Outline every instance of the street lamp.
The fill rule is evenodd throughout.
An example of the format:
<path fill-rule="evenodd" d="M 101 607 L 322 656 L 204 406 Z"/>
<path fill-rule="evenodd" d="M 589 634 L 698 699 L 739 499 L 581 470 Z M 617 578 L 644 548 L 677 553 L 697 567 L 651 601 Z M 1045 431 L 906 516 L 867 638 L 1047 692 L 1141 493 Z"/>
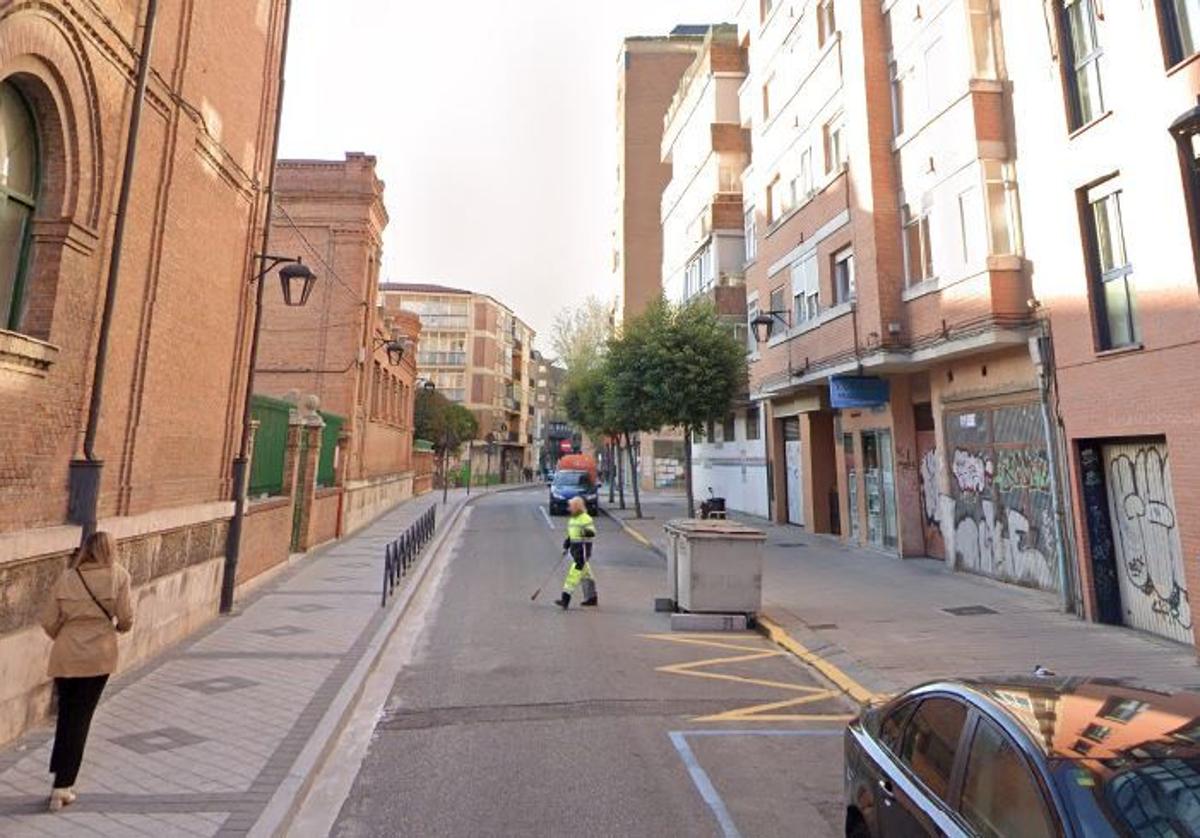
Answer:
<path fill-rule="evenodd" d="M 376 338 L 373 344 L 372 350 L 385 346 L 389 365 L 394 366 L 399 366 L 402 361 L 405 349 L 404 343 L 397 339 Z"/>
<path fill-rule="evenodd" d="M 773 310 L 759 313 L 750 323 L 755 335 L 756 342 L 760 344 L 767 342 L 770 338 L 775 321 L 782 323 L 787 329 L 791 329 L 790 314 L 787 310 L 779 311 Z"/>
<path fill-rule="evenodd" d="M 254 315 L 247 377 L 244 398 L 241 435 L 239 451 L 232 464 L 232 476 L 235 507 L 227 534 L 226 553 L 220 600 L 220 613 L 228 613 L 232 611 L 241 538 L 246 506 L 246 475 L 248 467 L 255 371 L 260 340 L 264 299 L 264 277 L 277 267 L 284 266 L 279 270 L 285 304 L 295 307 L 303 306 L 308 300 L 317 276 L 298 258 L 283 257 L 260 253 L 255 255 L 260 270 L 250 278 L 250 283 L 256 285 Z"/>

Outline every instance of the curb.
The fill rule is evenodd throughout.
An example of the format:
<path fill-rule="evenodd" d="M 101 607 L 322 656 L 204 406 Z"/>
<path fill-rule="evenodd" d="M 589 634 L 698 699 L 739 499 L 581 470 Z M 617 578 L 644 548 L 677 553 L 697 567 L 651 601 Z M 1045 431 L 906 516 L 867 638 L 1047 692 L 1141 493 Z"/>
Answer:
<path fill-rule="evenodd" d="M 794 655 L 807 665 L 818 672 L 859 705 L 864 706 L 877 699 L 878 695 L 870 690 L 832 663 L 813 652 L 791 637 L 781 626 L 765 615 L 759 614 L 756 620 L 756 629 L 773 643 Z"/>
<path fill-rule="evenodd" d="M 660 548 L 631 526 L 624 520 L 610 513 L 607 509 L 602 507 L 600 511 L 607 517 L 617 523 L 624 531 L 628 535 L 644 547 L 665 559 L 666 555 L 665 551 Z"/>
<path fill-rule="evenodd" d="M 308 795 L 317 776 L 327 761 L 361 697 L 369 675 L 373 672 L 403 618 L 412 599 L 420 588 L 449 536 L 456 526 L 463 510 L 477 499 L 529 487 L 523 484 L 511 487 L 493 489 L 463 498 L 455 507 L 426 549 L 415 576 L 387 607 L 390 611 L 369 642 L 365 651 L 341 690 L 336 695 L 282 783 L 277 787 L 259 819 L 248 834 L 252 836 L 285 836 Z"/>

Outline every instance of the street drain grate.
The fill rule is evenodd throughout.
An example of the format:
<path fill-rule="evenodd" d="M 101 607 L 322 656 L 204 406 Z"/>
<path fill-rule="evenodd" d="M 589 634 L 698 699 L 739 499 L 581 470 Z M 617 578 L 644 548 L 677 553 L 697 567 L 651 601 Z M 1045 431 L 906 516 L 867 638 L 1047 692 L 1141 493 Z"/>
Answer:
<path fill-rule="evenodd" d="M 782 542 L 775 545 L 774 546 L 781 548 L 801 548 L 807 546 L 801 542 Z"/>
<path fill-rule="evenodd" d="M 985 606 L 979 605 L 964 606 L 941 609 L 946 613 L 956 616 L 977 616 L 998 614 L 998 612 Z"/>
<path fill-rule="evenodd" d="M 833 623 L 826 623 L 824 624 L 817 624 L 809 625 L 808 628 L 812 630 L 834 630 L 838 629 L 838 625 Z"/>

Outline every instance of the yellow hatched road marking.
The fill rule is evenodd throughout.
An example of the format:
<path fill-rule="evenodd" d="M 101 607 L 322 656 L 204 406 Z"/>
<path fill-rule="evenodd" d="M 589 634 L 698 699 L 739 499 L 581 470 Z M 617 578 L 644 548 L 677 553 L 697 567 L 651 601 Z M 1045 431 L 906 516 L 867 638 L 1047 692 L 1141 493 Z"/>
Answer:
<path fill-rule="evenodd" d="M 726 635 L 672 634 L 640 634 L 643 639 L 664 641 L 677 644 L 745 652 L 746 654 L 710 658 L 656 667 L 655 672 L 747 684 L 792 692 L 805 693 L 799 697 L 734 709 L 720 713 L 691 719 L 696 722 L 784 722 L 845 721 L 852 717 L 848 714 L 823 714 L 781 713 L 771 712 L 838 697 L 838 691 L 802 684 L 742 676 L 724 672 L 710 671 L 710 667 L 758 661 L 788 656 L 786 652 L 729 642 Z"/>

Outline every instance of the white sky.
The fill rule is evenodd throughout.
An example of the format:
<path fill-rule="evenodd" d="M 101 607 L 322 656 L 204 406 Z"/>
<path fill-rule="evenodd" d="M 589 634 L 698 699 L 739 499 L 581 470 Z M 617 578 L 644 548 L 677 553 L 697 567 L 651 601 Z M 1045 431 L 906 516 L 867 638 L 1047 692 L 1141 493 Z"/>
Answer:
<path fill-rule="evenodd" d="M 592 293 L 611 296 L 611 231 L 614 214 L 617 55 L 624 36 L 667 33 L 675 24 L 732 21 L 738 0 L 375 0 L 295 0 L 280 156 L 341 159 L 344 151 L 362 151 L 377 156 L 390 220 L 385 236 L 384 280 L 438 282 L 493 294 L 539 331 L 539 347 L 548 348 L 548 330 L 556 312 Z"/>

